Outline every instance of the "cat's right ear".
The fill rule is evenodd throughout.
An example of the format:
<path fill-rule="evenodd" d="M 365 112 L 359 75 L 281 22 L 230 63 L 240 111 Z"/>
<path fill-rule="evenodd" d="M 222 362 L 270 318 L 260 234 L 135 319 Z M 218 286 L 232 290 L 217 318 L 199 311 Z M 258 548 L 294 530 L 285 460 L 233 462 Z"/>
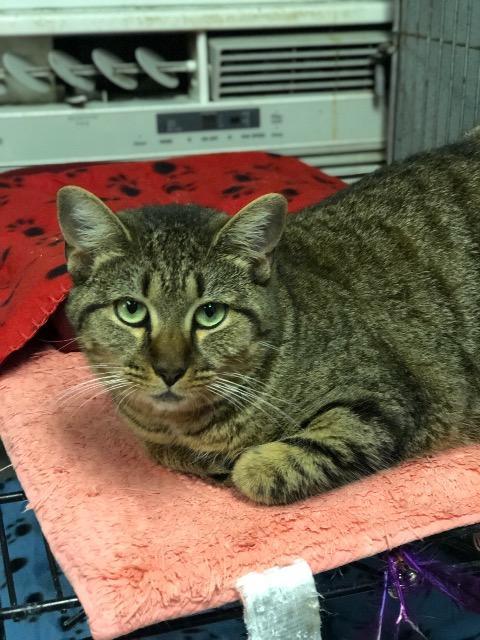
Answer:
<path fill-rule="evenodd" d="M 256 199 L 245 206 L 222 227 L 214 239 L 213 244 L 217 251 L 223 252 L 235 256 L 236 260 L 251 266 L 252 264 L 254 279 L 258 282 L 266 282 L 270 277 L 273 253 L 281 238 L 285 226 L 287 210 L 287 202 L 283 195 L 271 193 Z"/>
<path fill-rule="evenodd" d="M 98 198 L 91 193 L 79 187 L 73 186 L 67 186 L 60 189 L 57 195 L 57 207 L 59 224 L 66 243 L 66 254 L 69 272 L 73 275 L 77 271 L 91 265 L 96 257 L 100 254 L 117 251 L 122 242 L 130 239 L 129 232 L 114 213 Z"/>

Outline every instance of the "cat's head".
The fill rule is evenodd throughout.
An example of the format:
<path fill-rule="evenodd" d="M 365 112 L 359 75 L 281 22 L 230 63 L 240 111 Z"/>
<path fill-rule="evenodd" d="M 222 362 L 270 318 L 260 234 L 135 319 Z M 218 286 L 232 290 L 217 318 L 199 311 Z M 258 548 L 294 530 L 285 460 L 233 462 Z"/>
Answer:
<path fill-rule="evenodd" d="M 229 394 L 229 381 L 245 386 L 245 382 L 254 381 L 265 360 L 272 355 L 270 343 L 281 325 L 281 310 L 276 307 L 277 292 L 273 254 L 283 232 L 287 205 L 282 195 L 270 194 L 257 199 L 230 218 L 225 214 L 195 205 L 150 206 L 114 214 L 94 195 L 77 187 L 63 187 L 58 194 L 59 221 L 65 239 L 68 268 L 74 283 L 68 303 L 68 313 L 82 347 L 100 380 L 111 389 L 118 402 L 144 403 L 174 418 L 176 413 L 189 412 Z M 247 398 L 234 395 L 230 387 L 230 402 L 241 404 Z"/>

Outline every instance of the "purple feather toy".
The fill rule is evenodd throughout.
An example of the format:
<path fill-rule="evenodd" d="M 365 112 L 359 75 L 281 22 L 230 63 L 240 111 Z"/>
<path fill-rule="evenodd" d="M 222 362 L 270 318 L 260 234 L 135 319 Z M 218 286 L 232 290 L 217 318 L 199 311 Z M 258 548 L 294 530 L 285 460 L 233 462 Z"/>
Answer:
<path fill-rule="evenodd" d="M 405 624 L 417 633 L 418 637 L 427 640 L 418 625 L 413 621 L 408 609 L 406 595 L 415 589 L 426 586 L 440 591 L 454 602 L 459 608 L 480 613 L 480 577 L 457 565 L 450 565 L 434 560 L 427 560 L 407 546 L 390 551 L 386 555 L 386 568 L 384 572 L 384 581 L 376 634 L 371 636 L 372 640 L 388 640 L 384 634 L 384 627 L 387 598 L 389 594 L 399 601 L 399 612 L 396 621 L 396 636 L 398 637 L 401 625 Z"/>

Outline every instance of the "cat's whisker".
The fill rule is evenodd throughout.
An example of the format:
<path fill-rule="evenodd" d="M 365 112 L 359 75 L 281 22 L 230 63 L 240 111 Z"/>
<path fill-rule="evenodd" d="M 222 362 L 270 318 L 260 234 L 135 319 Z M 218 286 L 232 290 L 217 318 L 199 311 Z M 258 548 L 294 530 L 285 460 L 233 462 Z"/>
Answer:
<path fill-rule="evenodd" d="M 239 410 L 241 410 L 245 407 L 230 396 L 227 392 L 226 394 L 223 389 L 216 386 L 216 383 L 212 383 L 211 385 L 207 385 L 208 389 L 215 395 L 223 399 Z"/>
<path fill-rule="evenodd" d="M 123 366 L 119 365 L 115 365 L 107 363 L 103 364 L 104 363 L 91 363 L 85 366 L 91 368 L 97 369 L 95 368 L 102 368 L 116 370 L 123 370 L 124 368 Z"/>
<path fill-rule="evenodd" d="M 133 385 L 130 383 L 126 391 L 124 391 L 120 400 L 117 405 L 117 411 L 119 411 L 123 403 L 124 404 L 128 404 L 128 398 L 136 392 L 139 387 L 139 385 L 135 384 Z"/>
<path fill-rule="evenodd" d="M 62 405 L 66 402 L 69 402 L 79 395 L 83 395 L 93 390 L 102 388 L 102 385 L 100 381 L 90 382 L 90 384 L 79 387 L 76 386 L 66 391 L 57 399 L 60 405 Z"/>
<path fill-rule="evenodd" d="M 91 385 L 97 385 L 105 381 L 112 379 L 117 378 L 117 374 L 106 374 L 89 379 L 76 384 L 68 388 L 59 396 L 59 400 L 68 395 L 71 391 L 75 391 Z"/>
<path fill-rule="evenodd" d="M 100 396 L 104 396 L 110 393 L 111 389 L 104 384 L 100 384 L 92 387 L 84 388 L 77 393 L 70 397 L 64 399 L 63 403 L 60 406 L 64 407 L 74 405 L 77 400 L 87 393 L 91 394 L 77 407 L 77 411 L 90 402 Z M 117 384 L 119 389 L 121 385 L 124 386 L 129 383 L 125 381 Z"/>
<path fill-rule="evenodd" d="M 232 397 L 232 394 L 222 389 L 216 388 L 209 386 L 209 388 L 214 394 L 223 399 L 228 403 L 235 407 L 236 409 L 241 410 L 246 406 L 235 397 Z"/>
<path fill-rule="evenodd" d="M 77 340 L 78 339 L 74 338 L 68 341 L 63 344 L 56 346 L 57 351 L 63 351 L 61 350 L 69 347 L 73 344 L 77 342 Z"/>
<path fill-rule="evenodd" d="M 242 393 L 246 397 L 254 396 L 253 392 L 245 393 L 241 386 L 236 383 L 226 379 L 218 377 L 213 384 L 220 387 L 232 392 L 238 393 Z"/>
<path fill-rule="evenodd" d="M 96 375 L 106 372 L 115 372 L 120 373 L 125 371 L 124 367 L 115 365 L 100 365 L 90 364 L 88 365 L 81 365 L 77 367 L 72 367 L 71 371 L 72 370 L 89 370 Z"/>
<path fill-rule="evenodd" d="M 215 388 L 222 390 L 230 397 L 235 399 L 239 408 L 243 409 L 248 406 L 252 404 L 252 398 L 243 393 L 234 385 L 226 383 L 218 382 L 214 383 Z"/>
<path fill-rule="evenodd" d="M 95 392 L 95 393 L 85 400 L 82 404 L 77 407 L 76 414 L 82 408 L 86 405 L 94 400 L 99 397 L 108 395 L 110 390 L 104 387 Z"/>
<path fill-rule="evenodd" d="M 297 422 L 294 420 L 286 413 L 265 398 L 266 393 L 263 392 L 255 393 L 252 389 L 240 384 L 221 378 L 219 378 L 219 382 L 225 384 L 229 384 L 235 387 L 237 395 L 241 395 L 248 400 L 260 410 L 270 417 L 273 417 L 263 408 L 258 403 L 265 405 L 276 413 L 296 426 L 298 426 Z"/>
<path fill-rule="evenodd" d="M 130 385 L 122 389 L 118 390 L 114 393 L 112 395 L 114 399 L 115 405 L 116 410 L 119 411 L 123 400 L 131 391 Z"/>
<path fill-rule="evenodd" d="M 230 376 L 238 377 L 243 380 L 247 383 L 252 386 L 252 390 L 259 391 L 260 394 L 268 396 L 270 399 L 290 405 L 292 404 L 286 399 L 275 396 L 267 391 L 270 387 L 268 384 L 255 379 L 254 377 L 245 374 L 241 374 L 237 372 L 228 372 Z M 256 386 L 260 387 L 260 390 L 253 388 Z"/>
<path fill-rule="evenodd" d="M 100 380 L 104 378 L 104 377 L 108 377 L 112 375 L 118 375 L 118 373 L 114 371 L 115 372 L 104 371 L 106 372 L 101 372 L 97 374 L 93 377 L 91 377 L 77 384 L 83 384 L 91 381 Z"/>
<path fill-rule="evenodd" d="M 241 401 L 242 405 L 242 409 L 249 405 L 251 406 L 255 406 L 257 398 L 253 395 L 248 394 L 237 388 L 230 386 L 226 385 L 226 392 Z M 265 408 L 261 406 L 256 407 L 269 418 L 273 417 Z"/>
<path fill-rule="evenodd" d="M 237 383 L 226 378 L 219 377 L 218 380 L 224 383 L 233 385 L 238 390 L 253 398 L 260 398 L 268 397 L 273 400 L 282 401 L 282 399 L 277 398 L 271 394 L 267 393 L 265 390 L 252 388 L 252 387 Z"/>
<path fill-rule="evenodd" d="M 279 347 L 268 342 L 264 341 L 258 341 L 257 345 L 258 344 L 265 347 L 276 351 L 279 352 L 281 351 L 281 347 Z"/>
<path fill-rule="evenodd" d="M 73 406 L 75 405 L 77 401 L 82 399 L 86 395 L 90 398 L 96 397 L 98 395 L 108 391 L 100 386 L 96 388 L 90 388 L 81 393 L 78 394 L 73 397 L 65 399 L 59 406 L 62 408 Z"/>
<path fill-rule="evenodd" d="M 237 372 L 228 372 L 228 375 L 231 376 L 241 378 L 241 379 L 263 387 L 268 387 L 268 384 L 258 380 L 254 377 L 249 375 Z"/>
<path fill-rule="evenodd" d="M 118 373 L 115 372 L 111 373 L 106 372 L 88 379 L 75 385 L 77 387 L 88 385 L 90 383 L 106 382 L 112 379 L 121 379 Z"/>
<path fill-rule="evenodd" d="M 131 384 L 127 381 L 124 380 L 122 381 L 113 382 L 108 384 L 103 384 L 100 389 L 101 391 L 105 390 L 106 394 L 107 393 L 113 394 L 111 393 L 115 391 L 120 391 Z"/>
<path fill-rule="evenodd" d="M 39 341 L 46 344 L 63 343 L 71 343 L 75 341 L 76 341 L 76 337 L 72 338 L 68 339 L 68 338 L 56 340 L 52 339 L 49 339 L 39 338 Z"/>
<path fill-rule="evenodd" d="M 44 349 L 40 351 L 36 353 L 35 353 L 30 356 L 29 357 L 30 360 L 37 360 L 42 358 L 50 354 L 52 352 L 51 351 L 47 349 Z"/>
<path fill-rule="evenodd" d="M 227 382 L 234 385 L 239 389 L 249 393 L 261 395 L 263 397 L 268 397 L 272 399 L 281 402 L 285 400 L 280 398 L 279 398 L 270 393 L 265 389 L 259 388 L 261 389 L 256 389 L 253 382 L 248 381 L 248 386 L 245 384 L 239 383 L 232 381 L 227 378 L 221 378 L 222 382 Z"/>
<path fill-rule="evenodd" d="M 88 380 L 73 386 L 59 396 L 58 400 L 61 405 L 65 404 L 66 402 L 70 402 L 75 398 L 89 392 L 90 391 L 97 388 L 112 388 L 112 384 L 121 384 L 125 382 L 124 379 L 120 378 L 116 375 L 111 374 L 111 375 L 101 377 Z"/>
<path fill-rule="evenodd" d="M 120 390 L 125 387 L 130 387 L 131 383 L 128 381 L 122 381 L 114 383 L 113 383 L 109 385 L 105 385 L 106 389 L 110 392 L 116 391 Z"/>
<path fill-rule="evenodd" d="M 105 389 L 99 389 L 99 390 L 82 402 L 76 409 L 75 415 L 85 406 L 97 398 L 101 396 L 103 396 L 107 395 L 108 391 Z"/>

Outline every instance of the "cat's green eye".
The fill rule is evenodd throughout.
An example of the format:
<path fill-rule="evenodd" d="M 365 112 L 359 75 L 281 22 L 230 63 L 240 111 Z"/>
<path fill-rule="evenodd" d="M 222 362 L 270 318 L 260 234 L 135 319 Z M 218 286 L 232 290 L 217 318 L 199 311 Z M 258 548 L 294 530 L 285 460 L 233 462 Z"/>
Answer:
<path fill-rule="evenodd" d="M 115 303 L 114 307 L 117 317 L 123 322 L 131 326 L 140 326 L 144 325 L 148 317 L 148 312 L 147 308 L 143 303 L 133 299 L 127 298 Z"/>
<path fill-rule="evenodd" d="M 217 302 L 207 302 L 196 310 L 194 318 L 198 326 L 201 328 L 209 329 L 217 326 L 225 319 L 227 312 L 227 307 L 225 304 Z"/>

